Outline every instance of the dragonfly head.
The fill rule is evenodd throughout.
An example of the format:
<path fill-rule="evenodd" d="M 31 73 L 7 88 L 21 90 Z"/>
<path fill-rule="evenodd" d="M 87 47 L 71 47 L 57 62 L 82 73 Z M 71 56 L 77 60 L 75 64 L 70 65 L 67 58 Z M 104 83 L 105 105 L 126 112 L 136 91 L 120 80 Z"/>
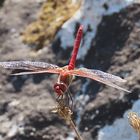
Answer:
<path fill-rule="evenodd" d="M 66 84 L 62 83 L 57 83 L 54 85 L 54 89 L 57 94 L 57 95 L 61 95 L 65 93 L 64 92 L 68 89 L 67 88 Z"/>

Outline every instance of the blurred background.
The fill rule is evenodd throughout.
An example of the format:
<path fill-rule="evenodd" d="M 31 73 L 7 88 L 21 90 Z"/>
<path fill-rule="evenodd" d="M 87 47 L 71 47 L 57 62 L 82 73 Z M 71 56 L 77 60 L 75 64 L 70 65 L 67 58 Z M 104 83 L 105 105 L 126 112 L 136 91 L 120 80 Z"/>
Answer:
<path fill-rule="evenodd" d="M 74 120 L 84 140 L 119 140 L 136 140 L 138 137 L 129 124 L 127 116 L 128 112 L 133 111 L 140 113 L 140 102 L 139 98 L 140 88 L 140 15 L 140 0 L 51 0 L 0 0 L 0 61 L 21 60 L 43 61 L 61 66 L 67 65 L 72 51 L 74 39 L 79 26 L 82 24 L 84 27 L 84 32 L 76 63 L 76 67 L 83 67 L 100 70 L 122 77 L 128 81 L 120 86 L 131 91 L 131 93 L 127 93 L 104 85 L 86 78 L 76 77 L 73 82 L 70 88 L 74 102 Z M 57 79 L 58 75 L 48 74 L 27 75 L 19 76 L 8 76 L 11 72 L 1 68 L 0 71 L 0 140 L 76 140 L 76 136 L 69 125 L 67 125 L 63 119 L 59 118 L 57 114 L 50 112 L 50 109 L 56 105 L 55 94 L 53 90 L 53 86 Z"/>

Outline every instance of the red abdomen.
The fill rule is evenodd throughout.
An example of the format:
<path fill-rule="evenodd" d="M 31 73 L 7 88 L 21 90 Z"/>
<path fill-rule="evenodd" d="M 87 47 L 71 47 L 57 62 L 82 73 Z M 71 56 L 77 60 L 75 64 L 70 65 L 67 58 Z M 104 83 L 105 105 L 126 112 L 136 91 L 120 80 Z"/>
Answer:
<path fill-rule="evenodd" d="M 75 64 L 78 51 L 79 50 L 80 44 L 82 38 L 83 32 L 83 26 L 81 25 L 78 30 L 74 44 L 72 55 L 69 63 L 68 68 L 69 70 L 73 70 L 75 68 Z"/>

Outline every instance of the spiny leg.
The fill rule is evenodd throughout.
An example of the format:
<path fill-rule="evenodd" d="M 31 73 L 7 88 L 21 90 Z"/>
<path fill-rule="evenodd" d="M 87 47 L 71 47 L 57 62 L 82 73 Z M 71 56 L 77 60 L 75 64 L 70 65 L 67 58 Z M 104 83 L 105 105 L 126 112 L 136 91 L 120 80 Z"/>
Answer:
<path fill-rule="evenodd" d="M 64 105 L 68 107 L 72 110 L 73 110 L 73 99 L 70 91 L 69 88 L 66 92 L 59 95 L 58 94 L 56 100 L 60 105 L 63 99 L 63 105 Z"/>
<path fill-rule="evenodd" d="M 69 106 L 69 99 L 68 94 L 69 93 L 65 92 L 65 105 L 68 106 Z"/>
<path fill-rule="evenodd" d="M 60 106 L 65 106 L 69 107 L 69 98 L 67 94 L 65 93 L 62 94 L 57 96 L 56 101 Z"/>
<path fill-rule="evenodd" d="M 60 102 L 63 98 L 63 94 L 61 94 L 57 96 L 56 100 L 59 104 L 59 100 Z"/>
<path fill-rule="evenodd" d="M 72 95 L 69 89 L 68 88 L 67 94 L 68 92 L 68 98 L 70 99 L 71 103 L 71 107 L 70 107 L 72 111 L 73 109 L 73 100 Z M 70 103 L 69 104 L 70 106 Z"/>

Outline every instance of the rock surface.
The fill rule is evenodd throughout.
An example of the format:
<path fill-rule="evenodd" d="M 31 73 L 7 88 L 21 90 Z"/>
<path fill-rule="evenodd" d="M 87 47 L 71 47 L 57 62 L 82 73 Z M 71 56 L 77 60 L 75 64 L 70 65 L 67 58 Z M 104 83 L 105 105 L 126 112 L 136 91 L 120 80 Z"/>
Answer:
<path fill-rule="evenodd" d="M 133 93 L 126 93 L 106 86 L 106 87 L 99 83 L 82 78 L 76 78 L 71 87 L 75 104 L 74 112 L 75 114 L 75 120 L 83 138 L 88 140 L 97 139 L 98 131 L 106 125 L 111 125 L 117 119 L 123 117 L 124 112 L 132 107 L 134 101 L 138 100 L 140 91 L 140 80 L 139 76 L 140 72 L 140 20 L 140 4 L 131 4 L 112 14 L 108 15 L 104 15 L 97 27 L 96 33 L 93 37 L 89 47 L 84 55 L 83 59 L 78 59 L 77 66 L 81 65 L 88 68 L 96 68 L 122 77 L 126 79 L 128 83 L 121 85 L 131 91 Z M 53 84 L 56 82 L 57 76 L 48 74 L 44 75 L 40 74 L 27 76 L 9 76 L 10 72 L 2 69 L 0 69 L 0 128 L 0 139 L 5 140 L 62 140 L 68 138 L 72 131 L 69 126 L 66 125 L 65 122 L 56 115 L 50 112 L 50 108 L 56 105 L 55 102 L 55 95 L 53 89 Z M 18 0 L 5 0 L 0 9 L 0 61 L 13 60 L 33 60 L 40 61 L 38 60 L 60 65 L 66 65 L 69 59 L 71 48 L 71 40 L 67 49 L 64 48 L 60 38 L 61 32 L 57 34 L 56 38 L 53 43 L 52 47 L 45 47 L 37 52 L 33 52 L 30 47 L 22 43 L 20 36 L 20 32 L 24 29 L 27 24 L 36 18 L 37 12 L 44 0 L 29 0 L 25 2 Z M 90 32 L 90 28 L 87 28 L 84 33 L 86 37 L 86 32 Z M 86 42 L 86 38 L 84 37 L 83 43 Z M 85 51 L 83 47 L 81 51 Z"/>

